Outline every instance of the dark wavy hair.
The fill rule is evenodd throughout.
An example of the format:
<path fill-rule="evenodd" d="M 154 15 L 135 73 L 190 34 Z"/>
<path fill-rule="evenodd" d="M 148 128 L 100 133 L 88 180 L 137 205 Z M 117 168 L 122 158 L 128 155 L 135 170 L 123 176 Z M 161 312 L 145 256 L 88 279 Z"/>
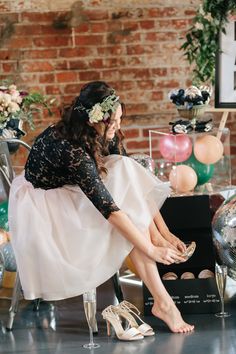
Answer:
<path fill-rule="evenodd" d="M 108 128 L 108 125 L 104 123 L 103 135 L 102 136 L 98 134 L 94 127 L 88 124 L 89 120 L 88 113 L 84 110 L 76 109 L 74 108 L 81 105 L 86 109 L 90 109 L 97 103 L 99 103 L 114 92 L 114 89 L 109 86 L 106 82 L 100 81 L 96 81 L 85 84 L 82 88 L 79 95 L 74 100 L 71 105 L 64 107 L 61 113 L 61 120 L 56 125 L 56 130 L 60 138 L 65 139 L 76 145 L 81 145 L 85 147 L 87 152 L 94 158 L 97 167 L 100 174 L 107 172 L 104 166 L 103 160 L 103 156 L 108 153 L 108 141 L 106 141 L 106 132 Z M 124 136 L 121 130 L 119 130 L 115 133 L 118 139 L 118 145 L 121 152 L 121 141 L 123 140 Z M 123 103 L 121 103 L 123 113 L 122 118 L 125 112 L 125 107 Z M 108 114 L 112 115 L 112 110 Z"/>

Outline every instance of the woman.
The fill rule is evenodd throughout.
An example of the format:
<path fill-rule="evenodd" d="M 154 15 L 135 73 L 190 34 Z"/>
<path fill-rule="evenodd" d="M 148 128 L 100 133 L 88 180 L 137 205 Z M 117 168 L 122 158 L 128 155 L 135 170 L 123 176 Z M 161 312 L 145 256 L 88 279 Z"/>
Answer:
<path fill-rule="evenodd" d="M 46 300 L 57 300 L 78 295 L 98 286 L 112 276 L 120 267 L 128 253 L 138 272 L 154 298 L 152 313 L 164 321 L 173 332 L 187 332 L 193 330 L 193 326 L 185 323 L 171 298 L 166 291 L 157 272 L 156 262 L 167 264 L 186 260 L 180 255 L 185 249 L 184 244 L 176 237 L 170 233 L 161 216 L 159 210 L 169 192 L 168 187 L 136 162 L 126 156 L 121 140 L 120 124 L 124 108 L 114 90 L 105 83 L 98 81 L 85 85 L 70 107 L 63 112 L 61 120 L 55 125 L 48 127 L 36 140 L 29 155 L 25 168 L 25 174 L 15 178 L 12 185 L 9 202 L 9 220 L 13 244 L 24 294 L 26 299 L 42 298 Z"/>

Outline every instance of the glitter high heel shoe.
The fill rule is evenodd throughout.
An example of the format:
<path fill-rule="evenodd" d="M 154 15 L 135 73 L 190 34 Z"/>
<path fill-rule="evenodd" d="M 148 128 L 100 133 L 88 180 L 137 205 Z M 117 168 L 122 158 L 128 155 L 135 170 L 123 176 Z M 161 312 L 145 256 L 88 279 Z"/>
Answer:
<path fill-rule="evenodd" d="M 123 311 L 122 314 L 126 319 L 132 327 L 136 328 L 143 336 L 153 336 L 155 333 L 152 327 L 146 323 L 139 317 L 140 313 L 140 311 L 134 305 L 129 302 L 124 300 L 118 305 L 116 306 L 119 308 Z"/>
<path fill-rule="evenodd" d="M 129 326 L 125 331 L 121 323 L 120 317 L 124 317 L 123 313 L 124 311 L 115 306 L 111 305 L 110 305 L 102 311 L 102 315 L 104 320 L 105 318 L 107 325 L 107 333 L 109 337 L 111 334 L 111 324 L 114 329 L 115 332 L 118 339 L 124 341 L 132 341 L 139 340 L 144 338 L 140 331 L 135 328 L 131 326 Z"/>
<path fill-rule="evenodd" d="M 181 255 L 184 259 L 183 263 L 184 262 L 185 262 L 192 256 L 195 251 L 196 247 L 196 242 L 193 241 L 189 244 L 188 245 L 185 251 L 185 253 L 184 251 Z M 177 264 L 181 263 L 183 262 L 174 262 Z"/>

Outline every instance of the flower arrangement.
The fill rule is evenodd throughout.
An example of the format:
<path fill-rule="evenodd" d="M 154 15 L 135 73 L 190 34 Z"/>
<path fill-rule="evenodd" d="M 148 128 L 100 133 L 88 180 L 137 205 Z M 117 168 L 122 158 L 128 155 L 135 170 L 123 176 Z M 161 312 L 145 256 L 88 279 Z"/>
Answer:
<path fill-rule="evenodd" d="M 206 86 L 202 86 L 198 87 L 192 85 L 186 89 L 179 89 L 170 91 L 169 95 L 169 99 L 177 106 L 183 106 L 183 108 L 185 108 L 189 110 L 193 109 L 194 106 L 206 105 L 209 103 L 212 91 L 210 87 Z"/>
<path fill-rule="evenodd" d="M 2 84 L 0 87 L 0 135 L 6 138 L 19 138 L 26 133 L 22 130 L 24 121 L 28 123 L 31 129 L 34 129 L 33 114 L 40 110 L 39 106 L 46 108 L 50 114 L 52 114 L 50 110 L 48 105 L 47 100 L 43 95 L 37 92 L 33 92 L 31 93 L 17 89 L 17 86 L 13 84 Z"/>
<path fill-rule="evenodd" d="M 77 106 L 74 107 L 75 110 L 82 111 L 86 111 L 86 114 L 87 112 L 89 118 L 89 122 L 93 124 L 93 123 L 104 122 L 108 122 L 109 124 L 109 119 L 110 115 L 109 111 L 115 112 L 119 104 L 119 96 L 116 96 L 115 91 L 113 91 L 113 93 L 105 98 L 102 102 L 98 103 L 97 103 L 89 109 L 87 109 L 79 102 Z"/>
<path fill-rule="evenodd" d="M 212 91 L 210 87 L 206 86 L 202 86 L 198 87 L 192 85 L 186 89 L 179 89 L 170 91 L 169 98 L 176 106 L 180 116 L 184 118 L 190 119 L 194 119 L 197 117 L 202 115 L 205 111 L 210 100 L 211 95 Z"/>

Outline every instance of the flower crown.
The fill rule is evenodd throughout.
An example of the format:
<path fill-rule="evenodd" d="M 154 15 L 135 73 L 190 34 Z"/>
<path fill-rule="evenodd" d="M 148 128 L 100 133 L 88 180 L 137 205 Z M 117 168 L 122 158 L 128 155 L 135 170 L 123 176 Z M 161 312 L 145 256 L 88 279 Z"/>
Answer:
<path fill-rule="evenodd" d="M 119 96 L 116 96 L 114 89 L 111 94 L 105 98 L 102 102 L 98 103 L 97 103 L 90 108 L 88 110 L 80 101 L 74 108 L 74 110 L 83 111 L 85 111 L 88 115 L 90 124 L 91 123 L 97 123 L 101 121 L 105 122 L 109 121 L 110 116 L 109 111 L 115 112 L 119 104 Z"/>

